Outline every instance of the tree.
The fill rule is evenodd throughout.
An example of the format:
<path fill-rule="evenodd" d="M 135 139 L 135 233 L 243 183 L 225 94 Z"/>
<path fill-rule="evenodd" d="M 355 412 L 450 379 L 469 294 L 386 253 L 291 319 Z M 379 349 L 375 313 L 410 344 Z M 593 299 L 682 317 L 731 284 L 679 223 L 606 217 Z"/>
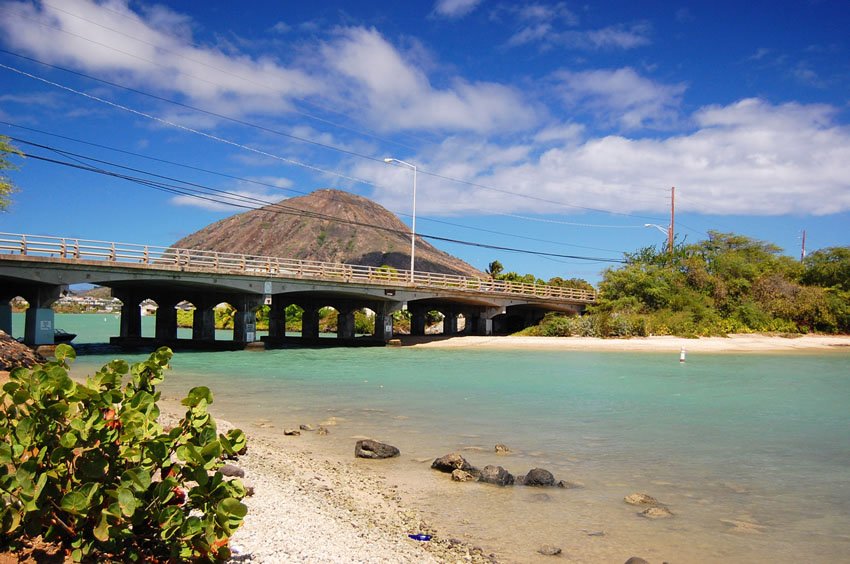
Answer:
<path fill-rule="evenodd" d="M 503 272 L 504 268 L 502 264 L 498 260 L 494 260 L 487 266 L 486 272 L 494 279 L 498 279 L 500 274 Z"/>
<path fill-rule="evenodd" d="M 836 287 L 846 291 L 850 290 L 850 246 L 843 247 L 832 247 L 816 251 L 805 258 L 804 265 L 806 269 L 802 277 L 802 281 L 807 284 L 820 286 L 829 288 Z"/>
<path fill-rule="evenodd" d="M 9 159 L 9 155 L 14 155 L 23 156 L 21 152 L 10 143 L 8 138 L 4 136 L 0 136 L 0 212 L 5 211 L 8 207 L 11 200 L 11 194 L 17 190 L 10 178 L 2 173 L 6 170 L 14 170 L 17 168 Z"/>

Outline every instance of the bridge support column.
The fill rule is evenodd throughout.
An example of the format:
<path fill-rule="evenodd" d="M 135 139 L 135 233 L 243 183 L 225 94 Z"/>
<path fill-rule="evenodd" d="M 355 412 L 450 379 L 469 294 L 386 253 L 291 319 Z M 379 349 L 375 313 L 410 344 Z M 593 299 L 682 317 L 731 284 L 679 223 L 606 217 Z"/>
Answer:
<path fill-rule="evenodd" d="M 50 308 L 39 308 L 31 306 L 26 312 L 25 319 L 25 327 L 24 342 L 29 345 L 54 344 L 54 311 Z"/>
<path fill-rule="evenodd" d="M 256 312 L 253 310 L 261 303 L 261 297 L 242 295 L 237 298 L 232 300 L 236 310 L 234 314 L 234 334 L 233 339 L 235 342 L 246 343 L 254 342 L 256 340 Z"/>
<path fill-rule="evenodd" d="M 303 310 L 302 317 L 302 329 L 301 334 L 302 338 L 315 339 L 319 339 L 319 307 L 311 304 L 306 304 L 301 306 Z"/>
<path fill-rule="evenodd" d="M 493 318 L 503 312 L 502 308 L 494 307 L 488 307 L 484 308 L 479 308 L 475 311 L 471 312 L 466 331 L 470 334 L 482 336 L 488 336 L 493 335 L 494 329 Z"/>
<path fill-rule="evenodd" d="M 369 306 L 375 313 L 373 339 L 378 340 L 387 341 L 393 337 L 393 324 L 392 309 L 389 303 L 380 303 Z"/>
<path fill-rule="evenodd" d="M 478 317 L 474 317 L 471 321 L 470 331 L 475 335 L 485 336 L 489 336 L 493 334 L 493 322 L 491 318 Z"/>
<path fill-rule="evenodd" d="M 423 309 L 419 308 L 409 309 L 411 316 L 411 321 L 410 334 L 413 336 L 425 336 L 426 320 L 426 316 L 427 312 Z"/>
<path fill-rule="evenodd" d="M 141 321 L 140 298 L 134 292 L 123 290 L 113 290 L 113 295 L 122 302 L 120 321 L 119 337 L 122 339 L 137 338 L 141 338 Z"/>
<path fill-rule="evenodd" d="M 62 291 L 68 287 L 61 286 L 49 286 L 45 285 L 36 287 L 35 292 L 29 292 L 23 296 L 30 304 L 25 316 L 25 325 L 24 342 L 29 345 L 49 345 L 54 344 L 54 319 L 55 315 L 50 305 L 60 297 Z"/>
<path fill-rule="evenodd" d="M 192 339 L 195 341 L 215 341 L 215 317 L 214 310 L 215 304 L 199 300 L 195 304 L 196 308 L 193 315 Z"/>
<path fill-rule="evenodd" d="M 164 300 L 156 300 L 158 305 L 156 313 L 155 330 L 155 338 L 160 341 L 177 339 L 177 310 L 175 307 L 176 303 Z"/>
<path fill-rule="evenodd" d="M 269 313 L 269 339 L 280 339 L 285 337 L 286 327 L 286 304 L 280 295 L 273 295 L 271 306 Z"/>
<path fill-rule="evenodd" d="M 444 314 L 443 325 L 443 335 L 454 335 L 458 333 L 458 316 L 455 311 L 449 310 Z"/>
<path fill-rule="evenodd" d="M 4 331 L 7 335 L 12 336 L 12 308 L 9 302 L 0 303 L 0 330 Z"/>
<path fill-rule="evenodd" d="M 355 310 L 349 308 L 341 309 L 338 309 L 337 328 L 337 338 L 342 339 L 351 339 L 355 338 Z"/>

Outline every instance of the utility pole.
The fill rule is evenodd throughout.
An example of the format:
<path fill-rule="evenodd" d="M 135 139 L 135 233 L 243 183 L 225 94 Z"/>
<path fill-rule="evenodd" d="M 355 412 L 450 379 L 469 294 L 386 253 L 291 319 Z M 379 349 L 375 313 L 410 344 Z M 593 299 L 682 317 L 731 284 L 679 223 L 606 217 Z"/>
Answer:
<path fill-rule="evenodd" d="M 805 257 L 806 257 L 806 229 L 802 230 L 802 237 L 801 254 L 800 261 L 803 262 Z"/>
<path fill-rule="evenodd" d="M 668 252 L 672 255 L 674 248 L 674 237 L 675 229 L 674 231 L 675 211 L 675 187 L 671 187 L 671 209 L 670 222 L 668 230 Z"/>

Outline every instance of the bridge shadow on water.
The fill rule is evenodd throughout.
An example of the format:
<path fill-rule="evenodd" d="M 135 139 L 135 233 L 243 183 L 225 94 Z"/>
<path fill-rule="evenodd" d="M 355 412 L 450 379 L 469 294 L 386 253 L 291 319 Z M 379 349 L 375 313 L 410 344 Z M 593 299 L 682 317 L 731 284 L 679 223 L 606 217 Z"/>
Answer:
<path fill-rule="evenodd" d="M 120 354 L 124 353 L 139 354 L 150 353 L 163 346 L 182 352 L 221 352 L 247 350 L 254 351 L 289 349 L 308 349 L 378 347 L 411 346 L 424 343 L 436 342 L 464 337 L 461 335 L 429 335 L 425 336 L 395 335 L 393 339 L 386 342 L 365 336 L 349 339 L 329 338 L 325 337 L 313 338 L 290 337 L 272 340 L 263 337 L 261 341 L 246 343 L 230 341 L 214 341 L 200 342 L 189 339 L 161 340 L 146 337 L 131 339 L 112 338 L 111 342 L 97 343 L 70 343 L 78 356 Z"/>

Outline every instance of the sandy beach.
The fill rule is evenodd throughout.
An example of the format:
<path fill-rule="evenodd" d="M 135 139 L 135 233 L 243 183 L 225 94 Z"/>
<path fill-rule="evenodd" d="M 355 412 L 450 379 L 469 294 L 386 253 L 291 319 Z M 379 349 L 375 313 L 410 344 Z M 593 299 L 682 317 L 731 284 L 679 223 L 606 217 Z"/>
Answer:
<path fill-rule="evenodd" d="M 425 348 L 475 348 L 490 349 L 561 350 L 650 352 L 680 352 L 682 348 L 695 352 L 723 353 L 772 352 L 844 350 L 850 349 L 850 335 L 795 335 L 787 337 L 751 334 L 736 334 L 725 337 L 705 337 L 694 339 L 671 336 L 640 337 L 625 339 L 609 339 L 585 337 L 527 337 L 509 336 L 489 337 L 469 336 L 442 338 L 425 337 L 421 338 L 407 337 L 402 340 L 404 345 Z"/>

